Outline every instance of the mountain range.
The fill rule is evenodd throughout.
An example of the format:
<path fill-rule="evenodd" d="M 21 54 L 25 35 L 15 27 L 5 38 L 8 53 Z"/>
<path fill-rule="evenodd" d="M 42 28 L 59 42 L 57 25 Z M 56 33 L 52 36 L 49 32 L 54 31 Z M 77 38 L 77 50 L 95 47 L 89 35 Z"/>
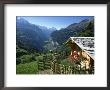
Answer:
<path fill-rule="evenodd" d="M 16 42 L 19 47 L 24 48 L 29 50 L 32 49 L 40 51 L 43 51 L 44 48 L 43 47 L 44 43 L 45 45 L 44 41 L 48 40 L 49 37 L 52 32 L 56 30 L 55 28 L 49 28 L 49 29 L 43 26 L 35 25 L 30 23 L 26 20 L 22 18 L 18 19 L 16 21 Z"/>
<path fill-rule="evenodd" d="M 56 42 L 59 44 L 57 45 L 62 44 L 70 37 L 93 37 L 94 35 L 94 19 L 89 20 L 89 19 L 82 20 L 81 22 L 77 23 L 70 24 L 70 25 L 65 28 L 63 28 L 59 30 L 58 31 L 55 27 L 49 28 L 48 28 L 44 26 L 37 25 L 29 23 L 28 21 L 22 18 L 18 19 L 17 17 L 16 22 L 16 41 L 17 47 L 25 49 L 30 51 L 31 50 L 41 51 L 41 52 L 45 50 L 44 45 L 45 47 L 45 41 L 48 41 L 51 37 L 52 41 L 51 39 L 52 42 Z"/>
<path fill-rule="evenodd" d="M 67 27 L 60 30 L 55 30 L 57 31 L 52 32 L 51 36 L 53 40 L 59 42 L 57 43 L 62 44 L 70 37 L 94 37 L 94 19 L 89 19 L 91 20 L 88 19 L 84 19 L 86 20 L 82 20 L 82 21 L 78 23 L 74 23 L 68 26 Z"/>

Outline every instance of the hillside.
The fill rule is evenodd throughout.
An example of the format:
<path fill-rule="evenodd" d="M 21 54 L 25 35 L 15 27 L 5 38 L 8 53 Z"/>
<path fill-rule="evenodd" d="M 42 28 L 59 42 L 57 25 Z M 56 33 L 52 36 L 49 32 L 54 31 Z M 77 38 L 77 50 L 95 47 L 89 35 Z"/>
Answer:
<path fill-rule="evenodd" d="M 59 42 L 57 43 L 62 44 L 70 37 L 93 37 L 94 35 L 94 20 L 92 19 L 93 20 L 86 19 L 84 20 L 82 20 L 82 21 L 78 23 L 74 23 L 63 29 L 61 29 L 58 31 L 54 31 L 51 35 L 51 36 L 53 40 Z"/>
<path fill-rule="evenodd" d="M 22 18 L 19 19 L 17 19 L 16 24 L 16 41 L 18 42 L 16 42 L 19 47 L 24 48 L 28 50 L 35 49 L 33 50 L 42 51 L 44 50 L 43 46 L 44 46 L 46 40 L 48 40 L 50 35 L 55 29 L 54 27 L 53 31 L 51 27 L 51 30 L 46 28 L 47 27 L 43 28 L 43 25 L 41 29 L 41 26 L 35 25 L 30 23 L 24 19 Z"/>
<path fill-rule="evenodd" d="M 56 19 L 54 19 L 55 21 L 51 21 L 52 24 L 48 25 L 49 22 L 47 17 L 46 20 L 48 21 L 42 21 L 46 24 L 40 24 L 39 18 L 38 17 L 35 21 L 39 23 L 35 24 L 30 23 L 30 19 L 28 22 L 26 19 L 22 18 L 17 18 L 16 21 L 16 74 L 93 74 L 94 72 L 93 62 L 90 66 L 88 70 L 88 68 L 86 69 L 87 66 L 83 66 L 87 64 L 81 62 L 84 60 L 86 60 L 86 58 L 82 56 L 82 50 L 81 50 L 78 45 L 75 51 L 75 49 L 68 45 L 67 45 L 65 41 L 66 41 L 71 37 L 73 37 L 73 40 L 84 47 L 83 49 L 87 51 L 91 54 L 94 55 L 94 39 L 92 38 L 79 38 L 82 37 L 93 37 L 94 35 L 94 20 L 92 19 L 84 19 L 78 23 L 73 23 L 69 25 L 65 28 L 62 28 L 62 27 L 66 26 L 63 24 L 64 18 L 63 17 L 63 21 L 59 22 L 61 21 L 54 22 L 56 21 Z M 61 24 L 59 23 L 62 23 L 63 25 L 62 26 L 60 30 L 56 30 L 60 28 L 56 26 Z M 73 46 L 72 47 L 76 47 L 72 41 L 72 43 L 70 42 L 71 46 L 73 44 Z M 73 49 L 74 49 L 75 55 L 71 54 L 73 53 Z M 41 25 L 47 25 L 45 26 L 39 26 Z M 74 56 L 78 58 L 77 59 L 75 58 L 74 57 Z M 54 26 L 53 28 L 53 24 L 55 24 Z M 43 20 L 42 18 L 41 21 Z"/>

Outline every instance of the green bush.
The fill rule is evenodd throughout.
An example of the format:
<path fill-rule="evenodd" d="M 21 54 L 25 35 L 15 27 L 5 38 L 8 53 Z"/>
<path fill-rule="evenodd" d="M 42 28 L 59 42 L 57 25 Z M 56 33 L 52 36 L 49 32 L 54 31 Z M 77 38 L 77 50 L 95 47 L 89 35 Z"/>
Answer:
<path fill-rule="evenodd" d="M 22 64 L 27 63 L 34 61 L 35 61 L 32 56 L 33 55 L 24 55 L 20 57 L 21 61 Z"/>
<path fill-rule="evenodd" d="M 16 57 L 19 57 L 28 53 L 26 50 L 22 49 L 17 49 L 16 52 Z"/>
<path fill-rule="evenodd" d="M 32 62 L 23 64 L 20 64 L 16 65 L 16 74 L 37 74 L 38 72 L 38 66 L 37 61 Z"/>
<path fill-rule="evenodd" d="M 35 57 L 36 60 L 39 61 L 43 61 L 43 56 L 39 56 Z"/>
<path fill-rule="evenodd" d="M 16 58 L 16 64 L 20 64 L 21 63 L 21 59 L 20 58 Z"/>

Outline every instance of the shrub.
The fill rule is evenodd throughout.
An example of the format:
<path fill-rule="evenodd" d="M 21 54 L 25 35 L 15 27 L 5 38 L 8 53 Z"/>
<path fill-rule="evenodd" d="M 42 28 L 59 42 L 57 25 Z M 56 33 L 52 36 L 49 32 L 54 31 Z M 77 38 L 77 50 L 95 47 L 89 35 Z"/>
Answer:
<path fill-rule="evenodd" d="M 32 62 L 23 64 L 18 64 L 16 67 L 16 74 L 34 74 L 38 73 L 38 66 L 37 61 Z"/>
<path fill-rule="evenodd" d="M 34 61 L 32 57 L 32 55 L 24 55 L 20 57 L 21 61 L 22 64 L 27 63 Z"/>

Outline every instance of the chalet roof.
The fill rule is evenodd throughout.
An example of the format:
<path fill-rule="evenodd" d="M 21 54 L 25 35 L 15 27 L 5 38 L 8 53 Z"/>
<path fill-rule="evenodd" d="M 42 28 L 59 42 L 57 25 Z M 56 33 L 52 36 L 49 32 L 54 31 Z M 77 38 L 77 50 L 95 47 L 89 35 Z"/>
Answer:
<path fill-rule="evenodd" d="M 84 47 L 81 40 L 84 40 L 85 38 L 85 42 L 87 42 L 86 39 L 89 39 L 87 40 L 92 39 L 94 38 L 92 37 L 70 37 L 66 42 L 65 44 L 71 44 L 69 43 L 74 44 L 76 44 L 80 49 L 84 51 L 94 60 L 94 56 L 87 50 L 89 49 L 90 50 L 94 50 L 94 48 Z M 80 41 L 79 42 L 74 39 L 79 39 Z M 90 42 L 91 44 L 91 41 Z"/>

